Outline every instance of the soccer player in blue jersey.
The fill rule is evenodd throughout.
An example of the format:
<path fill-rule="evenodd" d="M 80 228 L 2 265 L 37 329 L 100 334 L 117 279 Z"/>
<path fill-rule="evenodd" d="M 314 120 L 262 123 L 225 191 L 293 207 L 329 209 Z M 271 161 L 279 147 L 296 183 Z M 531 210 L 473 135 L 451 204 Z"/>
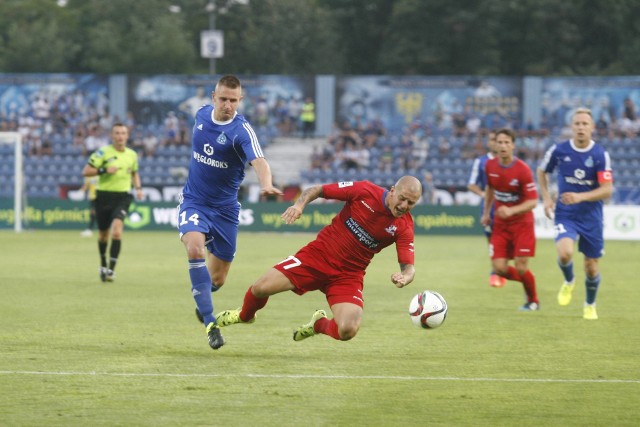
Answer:
<path fill-rule="evenodd" d="M 488 135 L 487 148 L 490 150 L 485 154 L 475 159 L 473 163 L 471 172 L 467 186 L 468 190 L 478 195 L 483 199 L 480 204 L 481 208 L 480 217 L 484 211 L 484 202 L 487 179 L 485 172 L 485 166 L 487 161 L 495 157 L 497 153 L 496 138 L 496 133 L 492 131 Z M 506 279 L 496 274 L 492 268 L 489 278 L 489 285 L 493 287 L 503 287 L 506 283 Z M 492 227 L 490 223 L 483 229 L 488 242 L 490 241 Z M 493 220 L 493 205 L 492 207 L 491 218 Z"/>
<path fill-rule="evenodd" d="M 212 105 L 204 105 L 196 112 L 192 141 L 192 152 L 188 178 L 179 199 L 178 226 L 180 237 L 187 251 L 192 292 L 196 305 L 196 315 L 204 323 L 210 346 L 215 350 L 225 344 L 213 314 L 213 302 L 211 292 L 217 290 L 224 284 L 236 251 L 236 244 L 239 221 L 240 204 L 238 200 L 238 192 L 245 175 L 245 167 L 248 162 L 255 170 L 260 184 L 262 195 L 282 195 L 281 191 L 273 186 L 270 167 L 264 156 L 258 139 L 251 125 L 237 110 L 242 98 L 242 87 L 238 78 L 227 74 L 218 81 L 212 95 Z"/>
<path fill-rule="evenodd" d="M 584 260 L 586 295 L 583 313 L 585 319 L 594 320 L 598 318 L 596 310 L 596 297 L 600 282 L 598 260 L 604 253 L 603 220 L 603 200 L 609 198 L 613 191 L 613 177 L 609 155 L 603 146 L 594 142 L 591 138 L 594 128 L 591 110 L 579 107 L 572 116 L 572 139 L 552 146 L 548 149 L 537 171 L 538 179 L 546 216 L 550 218 L 555 217 L 556 245 L 558 256 L 558 264 L 564 276 L 564 281 L 557 296 L 559 305 L 565 306 L 570 303 L 575 282 L 573 263 L 574 242 L 578 239 L 578 250 L 584 254 Z M 558 200 L 556 204 L 550 195 L 548 174 L 557 170 Z"/>

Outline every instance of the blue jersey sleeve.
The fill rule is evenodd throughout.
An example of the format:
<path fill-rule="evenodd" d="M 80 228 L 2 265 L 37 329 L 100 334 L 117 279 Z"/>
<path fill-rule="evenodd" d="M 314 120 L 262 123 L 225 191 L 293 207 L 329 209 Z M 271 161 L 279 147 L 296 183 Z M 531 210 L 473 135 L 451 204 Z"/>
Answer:
<path fill-rule="evenodd" d="M 546 151 L 542 161 L 539 166 L 539 169 L 544 171 L 546 173 L 551 173 L 554 171 L 557 164 L 557 159 L 554 154 L 558 144 L 554 144 Z"/>
<path fill-rule="evenodd" d="M 250 123 L 243 119 L 242 120 L 242 126 L 238 128 L 238 143 L 242 151 L 247 162 L 251 162 L 257 158 L 264 157 L 258 138 Z"/>

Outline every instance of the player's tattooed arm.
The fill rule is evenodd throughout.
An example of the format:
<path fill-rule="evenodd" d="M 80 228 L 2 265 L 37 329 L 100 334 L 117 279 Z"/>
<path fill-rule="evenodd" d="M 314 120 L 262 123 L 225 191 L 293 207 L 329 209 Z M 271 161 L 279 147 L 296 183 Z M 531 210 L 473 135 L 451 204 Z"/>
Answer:
<path fill-rule="evenodd" d="M 291 224 L 301 216 L 304 209 L 308 204 L 320 197 L 323 197 L 322 185 L 316 185 L 318 186 L 313 186 L 306 189 L 302 192 L 294 204 L 288 208 L 281 216 L 281 217 L 286 224 Z"/>

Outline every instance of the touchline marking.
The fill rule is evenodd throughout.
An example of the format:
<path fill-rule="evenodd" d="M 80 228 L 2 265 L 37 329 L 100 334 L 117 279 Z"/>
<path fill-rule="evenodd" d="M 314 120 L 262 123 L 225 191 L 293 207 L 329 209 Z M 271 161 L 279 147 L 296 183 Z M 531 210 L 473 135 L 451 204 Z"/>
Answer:
<path fill-rule="evenodd" d="M 475 378 L 453 377 L 400 376 L 383 376 L 379 375 L 373 376 L 343 375 L 310 375 L 288 374 L 191 374 L 169 373 L 128 373 L 106 372 L 84 372 L 62 371 L 58 372 L 36 371 L 5 371 L 0 371 L 0 375 L 40 375 L 63 376 L 101 376 L 124 377 L 167 377 L 200 378 L 239 378 L 302 379 L 349 380 L 389 380 L 412 381 L 428 380 L 433 381 L 457 381 L 480 382 L 529 382 L 552 383 L 627 383 L 640 384 L 640 379 L 563 379 L 543 378 L 539 379 L 533 378 L 495 378 L 483 377 Z"/>

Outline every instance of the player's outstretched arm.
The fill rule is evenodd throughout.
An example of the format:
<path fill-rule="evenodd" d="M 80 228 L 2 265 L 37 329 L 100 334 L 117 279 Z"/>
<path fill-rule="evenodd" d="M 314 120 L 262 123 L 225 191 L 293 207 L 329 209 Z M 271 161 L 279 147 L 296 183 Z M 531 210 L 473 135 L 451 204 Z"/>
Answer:
<path fill-rule="evenodd" d="M 396 272 L 391 275 L 391 279 L 392 283 L 394 283 L 396 287 L 401 288 L 410 284 L 413 280 L 415 276 L 415 268 L 413 264 L 400 264 L 401 272 Z"/>
<path fill-rule="evenodd" d="M 260 184 L 261 190 L 261 195 L 283 195 L 281 190 L 273 186 L 271 170 L 269 165 L 265 158 L 260 157 L 255 159 L 250 163 L 255 170 Z"/>
<path fill-rule="evenodd" d="M 288 208 L 281 216 L 286 224 L 291 224 L 300 217 L 305 207 L 310 203 L 323 195 L 322 185 L 318 185 L 307 188 L 303 191 L 293 205 Z"/>

